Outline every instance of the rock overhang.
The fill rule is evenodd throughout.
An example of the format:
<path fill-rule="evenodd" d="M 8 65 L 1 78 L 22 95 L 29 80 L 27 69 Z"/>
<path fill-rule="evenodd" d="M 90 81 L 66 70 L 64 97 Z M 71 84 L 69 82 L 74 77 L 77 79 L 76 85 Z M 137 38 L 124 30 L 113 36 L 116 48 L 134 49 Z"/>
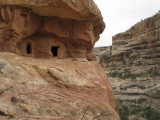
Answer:
<path fill-rule="evenodd" d="M 63 19 L 69 19 L 77 21 L 87 21 L 92 23 L 94 27 L 98 29 L 100 33 L 102 33 L 105 27 L 105 22 L 104 24 L 103 18 L 99 9 L 93 0 L 1 0 L 0 3 L 0 5 L 4 5 L 17 6 L 25 7 L 31 9 L 32 11 L 40 16 L 57 17 Z"/>
<path fill-rule="evenodd" d="M 3 24 L 2 28 L 4 28 L 0 30 L 0 51 L 5 52 L 10 52 L 18 54 L 24 56 L 40 58 L 48 58 L 59 57 L 57 58 L 74 57 L 86 58 L 89 60 L 95 60 L 95 57 L 92 52 L 93 45 L 99 40 L 100 35 L 103 31 L 105 27 L 105 23 L 104 22 L 100 11 L 96 5 L 93 0 L 0 0 L 0 24 Z M 54 56 L 51 48 L 55 48 L 54 47 L 58 48 L 56 51 L 57 56 Z"/>

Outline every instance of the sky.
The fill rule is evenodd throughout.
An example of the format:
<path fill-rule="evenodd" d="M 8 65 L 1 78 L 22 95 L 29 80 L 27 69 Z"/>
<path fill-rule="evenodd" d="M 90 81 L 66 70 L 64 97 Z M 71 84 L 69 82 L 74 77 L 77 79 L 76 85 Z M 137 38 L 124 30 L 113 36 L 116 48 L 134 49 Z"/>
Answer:
<path fill-rule="evenodd" d="M 160 0 L 94 0 L 97 5 L 99 8 L 102 14 L 106 27 L 104 31 L 100 36 L 100 40 L 95 44 L 95 47 L 102 46 L 108 46 L 112 44 L 112 36 L 113 36 L 121 32 L 124 32 L 132 26 L 141 21 L 141 19 L 144 20 L 144 19 L 154 15 L 156 13 L 160 10 Z"/>

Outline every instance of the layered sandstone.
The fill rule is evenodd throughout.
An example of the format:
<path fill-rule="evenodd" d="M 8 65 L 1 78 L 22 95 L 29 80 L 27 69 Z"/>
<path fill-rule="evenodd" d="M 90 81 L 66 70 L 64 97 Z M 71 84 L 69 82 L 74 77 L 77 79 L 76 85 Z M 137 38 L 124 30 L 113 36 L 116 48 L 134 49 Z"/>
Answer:
<path fill-rule="evenodd" d="M 133 54 L 138 54 L 136 57 L 140 56 L 141 57 L 145 59 L 159 58 L 159 52 L 160 46 L 159 42 L 160 38 L 160 32 L 159 34 L 160 28 L 160 13 L 157 13 L 157 14 L 151 17 L 144 20 L 142 20 L 125 32 L 124 33 L 120 33 L 114 36 L 113 37 L 112 56 L 114 57 L 115 61 L 118 60 L 122 60 L 128 58 L 132 58 L 133 56 Z"/>
<path fill-rule="evenodd" d="M 105 26 L 100 11 L 92 0 L 0 0 L 0 77 L 0 120 L 65 120 L 120 120 L 114 107 L 116 106 L 113 91 L 103 70 L 100 65 L 93 61 L 95 58 L 92 52 L 92 48 L 102 32 Z"/>
<path fill-rule="evenodd" d="M 96 54 L 100 64 L 102 65 L 114 89 L 115 95 L 118 103 L 122 104 L 122 103 L 131 108 L 136 108 L 144 106 L 151 106 L 155 110 L 160 113 L 160 76 L 160 14 L 159 12 L 153 16 L 139 22 L 128 30 L 126 32 L 120 33 L 114 36 L 112 41 L 113 45 L 109 47 L 103 48 L 98 48 L 94 50 L 95 54 Z"/>
<path fill-rule="evenodd" d="M 115 101 L 112 89 L 104 72 L 100 65 L 93 61 L 89 61 L 84 58 L 73 59 L 69 58 L 59 59 L 39 59 L 28 57 L 24 57 L 16 55 L 12 53 L 7 53 L 1 52 L 0 55 L 0 115 L 0 119 L 4 120 L 6 119 L 25 120 L 23 119 L 40 120 L 90 120 L 94 119 L 105 120 L 119 120 L 118 116 L 114 109 L 115 107 Z"/>
<path fill-rule="evenodd" d="M 56 57 L 60 58 L 71 57 L 81 57 L 85 58 L 86 57 L 90 60 L 95 59 L 91 51 L 94 44 L 99 38 L 99 34 L 101 34 L 105 26 L 100 12 L 93 0 L 75 0 L 77 1 L 69 0 L 59 0 L 61 1 L 53 0 L 37 0 L 39 1 L 31 0 L 1 0 L 0 3 L 1 7 L 0 8 L 0 51 L 8 52 L 12 52 L 20 55 L 41 58 L 47 58 Z M 53 54 L 52 48 L 56 50 L 56 55 Z"/>

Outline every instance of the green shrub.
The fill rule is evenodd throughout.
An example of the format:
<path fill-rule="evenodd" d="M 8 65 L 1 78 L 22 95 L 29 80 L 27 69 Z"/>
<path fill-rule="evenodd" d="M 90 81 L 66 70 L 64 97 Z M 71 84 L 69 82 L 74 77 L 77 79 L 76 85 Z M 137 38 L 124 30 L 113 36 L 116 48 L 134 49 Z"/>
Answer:
<path fill-rule="evenodd" d="M 126 65 L 126 60 L 124 60 L 122 61 L 123 65 Z"/>
<path fill-rule="evenodd" d="M 156 67 L 150 68 L 148 72 L 152 78 L 153 77 L 160 76 L 160 75 L 157 65 Z"/>
<path fill-rule="evenodd" d="M 115 64 L 113 64 L 112 67 L 117 67 L 117 65 Z"/>
<path fill-rule="evenodd" d="M 122 73 L 118 73 L 118 78 L 122 78 L 121 79 L 123 78 Z"/>
<path fill-rule="evenodd" d="M 129 110 L 127 106 L 124 105 L 122 106 L 119 108 L 118 107 L 119 115 L 121 120 L 129 120 L 128 115 L 129 117 Z"/>
<path fill-rule="evenodd" d="M 128 116 L 127 116 L 123 114 L 124 115 L 119 115 L 121 120 L 129 120 Z"/>
<path fill-rule="evenodd" d="M 160 114 L 159 114 L 154 110 L 150 107 L 147 106 L 143 107 L 134 108 L 130 109 L 126 106 L 121 103 L 120 104 L 116 106 L 119 106 L 116 108 L 119 113 L 120 119 L 123 120 L 129 120 L 129 116 L 132 115 L 133 115 L 145 118 L 148 120 L 160 120 Z M 133 119 L 131 120 L 138 120 L 137 117 Z"/>
<path fill-rule="evenodd" d="M 132 74 L 130 70 L 129 69 L 125 69 L 124 71 L 124 75 L 121 77 L 124 79 L 129 79 L 129 78 L 133 80 L 134 80 L 141 75 L 137 74 Z"/>
<path fill-rule="evenodd" d="M 160 115 L 154 110 L 150 107 L 145 107 L 147 106 L 140 108 L 140 107 L 131 111 L 132 116 L 134 114 L 138 114 L 142 117 L 146 118 L 148 120 L 160 120 Z"/>
<path fill-rule="evenodd" d="M 153 73 L 153 68 L 150 68 L 149 70 L 149 74 Z"/>
<path fill-rule="evenodd" d="M 116 72 L 118 71 L 111 72 L 108 74 L 112 77 L 117 77 L 121 79 L 125 79 L 123 80 L 127 79 L 131 79 L 134 80 L 138 77 L 145 77 L 145 74 L 137 74 L 131 73 L 130 69 L 127 69 L 125 68 L 124 72 Z"/>
<path fill-rule="evenodd" d="M 138 77 L 146 77 L 146 74 L 142 73 L 138 75 L 140 76 Z"/>
<path fill-rule="evenodd" d="M 130 68 L 133 64 L 133 61 L 130 61 L 129 64 Z"/>
<path fill-rule="evenodd" d="M 140 75 L 138 74 L 133 74 L 129 77 L 133 80 L 134 80 Z"/>
<path fill-rule="evenodd" d="M 135 115 L 140 113 L 142 110 L 139 106 L 138 108 L 132 109 L 130 112 L 131 115 Z"/>
<path fill-rule="evenodd" d="M 112 72 L 114 73 L 110 73 L 110 76 L 115 77 L 117 77 L 118 73 L 117 71 Z"/>
<path fill-rule="evenodd" d="M 146 89 L 146 87 L 144 86 L 137 86 L 141 89 Z"/>
<path fill-rule="evenodd" d="M 155 87 L 157 84 L 154 84 Z"/>
<path fill-rule="evenodd" d="M 160 120 L 160 114 L 159 114 L 150 107 L 146 107 L 142 108 L 142 117 L 146 117 L 147 119 L 148 120 Z"/>
<path fill-rule="evenodd" d="M 114 90 L 118 87 L 113 87 L 113 91 Z"/>
<path fill-rule="evenodd" d="M 144 40 L 142 43 L 143 44 L 147 44 L 147 41 Z"/>

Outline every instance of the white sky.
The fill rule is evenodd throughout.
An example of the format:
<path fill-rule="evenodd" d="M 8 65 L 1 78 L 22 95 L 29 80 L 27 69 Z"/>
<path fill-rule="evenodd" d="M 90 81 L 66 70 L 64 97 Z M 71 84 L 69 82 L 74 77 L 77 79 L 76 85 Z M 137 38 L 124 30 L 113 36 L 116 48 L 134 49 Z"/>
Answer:
<path fill-rule="evenodd" d="M 102 15 L 106 25 L 106 27 L 104 31 L 101 35 L 101 37 L 99 41 L 95 44 L 95 47 L 100 46 L 108 46 L 112 44 L 112 36 L 113 36 L 121 32 L 124 32 L 132 26 L 143 19 L 147 18 L 153 15 L 159 11 L 160 9 L 160 0 L 94 0 L 95 2 L 98 6 L 101 11 Z"/>

